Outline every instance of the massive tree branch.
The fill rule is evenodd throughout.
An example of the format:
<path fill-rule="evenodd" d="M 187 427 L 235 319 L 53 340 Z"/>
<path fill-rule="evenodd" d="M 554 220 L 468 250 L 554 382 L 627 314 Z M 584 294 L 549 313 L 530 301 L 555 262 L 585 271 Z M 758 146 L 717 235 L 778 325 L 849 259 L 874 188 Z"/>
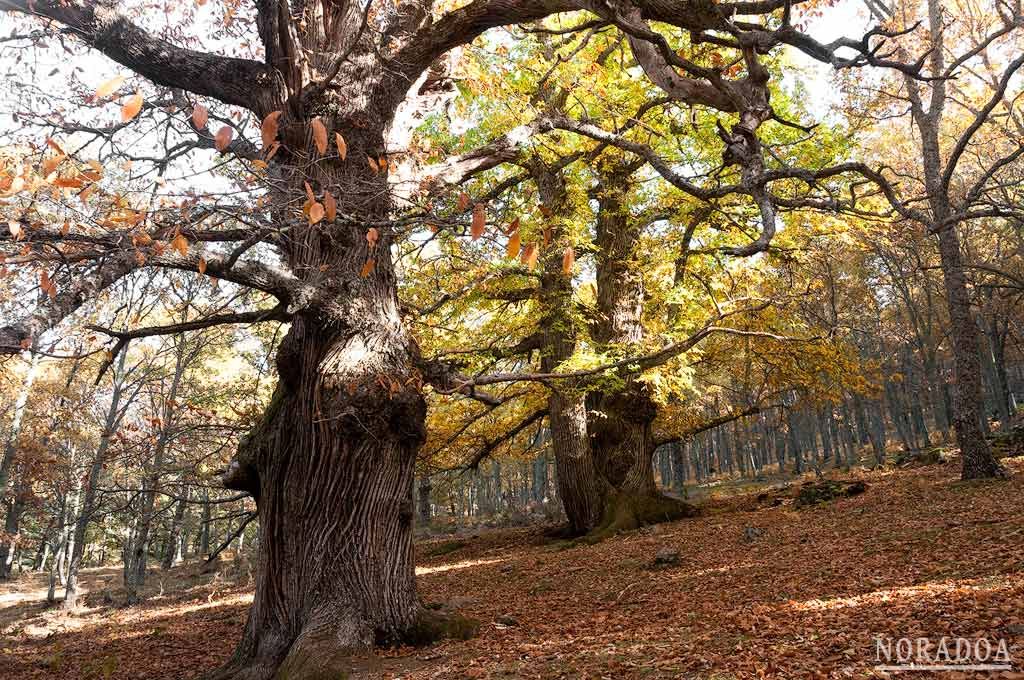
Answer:
<path fill-rule="evenodd" d="M 278 76 L 273 69 L 254 61 L 227 57 L 179 47 L 149 33 L 130 21 L 118 8 L 119 3 L 109 0 L 0 0 L 0 10 L 21 12 L 53 20 L 67 27 L 87 44 L 117 62 L 160 85 L 178 88 L 259 112 L 270 109 L 267 102 L 276 96 Z"/>

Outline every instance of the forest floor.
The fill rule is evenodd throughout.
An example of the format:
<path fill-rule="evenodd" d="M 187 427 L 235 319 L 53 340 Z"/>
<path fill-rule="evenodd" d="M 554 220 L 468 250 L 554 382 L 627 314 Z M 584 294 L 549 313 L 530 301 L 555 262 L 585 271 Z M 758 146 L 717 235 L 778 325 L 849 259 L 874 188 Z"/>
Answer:
<path fill-rule="evenodd" d="M 621 535 L 595 545 L 572 545 L 549 538 L 541 527 L 484 531 L 473 537 L 439 539 L 419 544 L 419 587 L 425 602 L 441 603 L 481 622 L 478 636 L 468 641 L 447 641 L 428 648 L 387 650 L 353 666 L 357 678 L 699 678 L 705 680 L 760 678 L 852 678 L 891 677 L 876 669 L 876 636 L 938 639 L 942 636 L 1006 640 L 1014 670 L 990 674 L 908 672 L 906 678 L 1024 677 L 1024 457 L 1004 460 L 1015 476 L 1009 481 L 960 483 L 957 463 L 845 475 L 867 482 L 866 493 L 798 510 L 791 500 L 795 489 L 703 499 L 704 516 Z M 45 579 L 27 575 L 0 590 L 0 678 L 123 679 L 188 678 L 227 659 L 242 631 L 252 582 L 244 567 L 227 562 L 219 574 L 198 575 L 194 566 L 153 573 L 150 596 L 143 605 L 125 609 L 105 602 L 104 589 L 117 602 L 118 569 L 91 569 L 85 576 L 88 608 L 71 618 L 45 606 Z M 657 553 L 677 550 L 679 563 L 655 568 Z"/>

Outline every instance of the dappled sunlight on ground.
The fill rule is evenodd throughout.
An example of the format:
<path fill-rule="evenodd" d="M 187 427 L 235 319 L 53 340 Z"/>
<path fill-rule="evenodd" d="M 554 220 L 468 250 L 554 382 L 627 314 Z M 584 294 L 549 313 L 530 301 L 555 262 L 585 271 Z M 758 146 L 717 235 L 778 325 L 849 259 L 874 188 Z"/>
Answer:
<path fill-rule="evenodd" d="M 994 583 L 992 578 L 959 580 L 879 590 L 854 596 L 823 599 L 812 599 L 788 604 L 783 608 L 798 611 L 813 611 L 862 606 L 906 600 L 921 600 L 945 597 L 965 591 L 973 591 L 993 593 L 1011 590 L 1020 586 L 1020 579 L 1005 577 Z"/>
<path fill-rule="evenodd" d="M 476 560 L 468 560 L 431 567 L 416 567 L 416 575 L 421 576 L 430 574 L 462 569 L 470 567 L 486 565 L 491 565 L 504 562 L 504 559 L 480 559 Z"/>
<path fill-rule="evenodd" d="M 861 473 L 869 487 L 864 495 L 798 511 L 787 501 L 777 507 L 756 501 L 756 494 L 712 500 L 704 516 L 619 536 L 596 545 L 573 545 L 545 537 L 543 528 L 486 531 L 464 540 L 436 540 L 426 545 L 416 573 L 423 602 L 446 604 L 481 622 L 480 634 L 470 641 L 447 641 L 427 649 L 382 649 L 380 665 L 358 677 L 462 680 L 466 678 L 689 678 L 708 680 L 877 677 L 874 636 L 980 636 L 1007 640 L 1017 672 L 1024 657 L 1024 459 L 1007 462 L 1017 475 L 1008 482 L 961 484 L 953 464 L 888 473 Z M 87 610 L 71 618 L 41 606 L 46 582 L 30 579 L 0 588 L 0 665 L 3 679 L 134 680 L 189 678 L 224 661 L 240 636 L 251 594 L 251 583 L 184 570 L 165 576 L 162 596 L 156 583 L 147 603 L 128 609 L 105 605 L 93 593 Z M 656 569 L 652 559 L 663 547 L 679 552 L 679 565 Z M 92 576 L 93 586 L 112 588 L 111 571 Z M 762 530 L 751 540 L 747 527 Z M 912 680 L 933 676 L 915 672 Z"/>

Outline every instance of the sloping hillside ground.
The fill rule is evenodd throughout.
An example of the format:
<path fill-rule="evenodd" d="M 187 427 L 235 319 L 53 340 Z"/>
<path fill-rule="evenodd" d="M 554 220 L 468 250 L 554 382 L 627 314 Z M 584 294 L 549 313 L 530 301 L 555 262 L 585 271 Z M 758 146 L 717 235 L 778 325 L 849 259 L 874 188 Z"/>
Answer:
<path fill-rule="evenodd" d="M 706 516 L 616 537 L 599 544 L 570 546 L 546 537 L 542 528 L 488 531 L 466 541 L 438 540 L 421 544 L 420 588 L 425 601 L 455 609 L 482 622 L 478 635 L 469 641 L 449 641 L 429 648 L 392 650 L 354 665 L 355 676 L 424 678 L 809 678 L 886 677 L 877 670 L 875 636 L 939 638 L 944 635 L 1007 640 L 1014 669 L 992 677 L 1024 678 L 1024 456 L 1004 461 L 1015 475 L 1010 481 L 969 484 L 958 482 L 956 463 L 853 475 L 867 482 L 866 493 L 798 510 L 791 501 L 794 490 L 705 500 Z M 0 678 L 187 678 L 226 659 L 243 626 L 250 585 L 246 568 L 226 566 L 237 573 L 199 576 L 188 566 L 167 575 L 153 574 L 154 595 L 141 607 L 126 609 L 103 602 L 116 597 L 117 570 L 93 570 L 87 577 L 89 610 L 70 619 L 43 607 L 44 583 L 27 578 L 0 591 Z M 654 566 L 658 554 L 668 562 L 677 551 L 678 563 Z M 916 680 L 931 675 L 917 672 L 901 676 Z M 942 673 L 943 678 L 969 677 L 962 673 Z"/>

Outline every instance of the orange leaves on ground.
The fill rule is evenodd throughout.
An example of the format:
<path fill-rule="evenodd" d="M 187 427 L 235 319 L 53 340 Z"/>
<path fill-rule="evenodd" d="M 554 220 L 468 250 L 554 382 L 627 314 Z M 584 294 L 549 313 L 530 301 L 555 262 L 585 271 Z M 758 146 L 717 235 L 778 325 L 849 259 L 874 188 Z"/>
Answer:
<path fill-rule="evenodd" d="M 319 117 L 315 117 L 310 123 L 311 130 L 314 143 L 320 155 L 325 155 L 328 145 L 328 131 L 324 123 Z"/>
<path fill-rule="evenodd" d="M 484 204 L 480 203 L 477 203 L 474 208 L 471 226 L 471 236 L 473 241 L 477 240 L 483 235 L 486 222 L 486 213 Z"/>
<path fill-rule="evenodd" d="M 565 248 L 563 253 L 562 266 L 563 272 L 566 276 L 571 275 L 575 261 L 575 253 L 573 247 L 569 246 Z"/>
<path fill-rule="evenodd" d="M 124 82 L 125 78 L 122 74 L 106 81 L 99 86 L 95 92 L 94 97 L 96 100 L 105 99 L 118 90 Z"/>
<path fill-rule="evenodd" d="M 229 126 L 225 125 L 216 133 L 214 141 L 216 150 L 222 153 L 228 148 L 233 138 L 233 129 Z"/>
<path fill-rule="evenodd" d="M 264 118 L 261 124 L 261 136 L 263 148 L 268 148 L 274 143 L 277 137 L 279 128 L 279 119 L 282 115 L 282 111 L 273 111 Z"/>
<path fill-rule="evenodd" d="M 209 115 L 207 108 L 201 104 L 196 104 L 193 109 L 191 116 L 192 121 L 197 130 L 201 130 L 205 129 L 208 123 Z"/>
<path fill-rule="evenodd" d="M 345 160 L 347 156 L 348 149 L 347 144 L 344 138 L 340 132 L 335 132 L 335 140 L 339 156 L 341 160 Z"/>
<path fill-rule="evenodd" d="M 121 116 L 122 122 L 128 122 L 135 118 L 141 110 L 143 103 L 143 97 L 140 91 L 137 90 L 134 94 L 129 97 L 121 107 Z"/>

